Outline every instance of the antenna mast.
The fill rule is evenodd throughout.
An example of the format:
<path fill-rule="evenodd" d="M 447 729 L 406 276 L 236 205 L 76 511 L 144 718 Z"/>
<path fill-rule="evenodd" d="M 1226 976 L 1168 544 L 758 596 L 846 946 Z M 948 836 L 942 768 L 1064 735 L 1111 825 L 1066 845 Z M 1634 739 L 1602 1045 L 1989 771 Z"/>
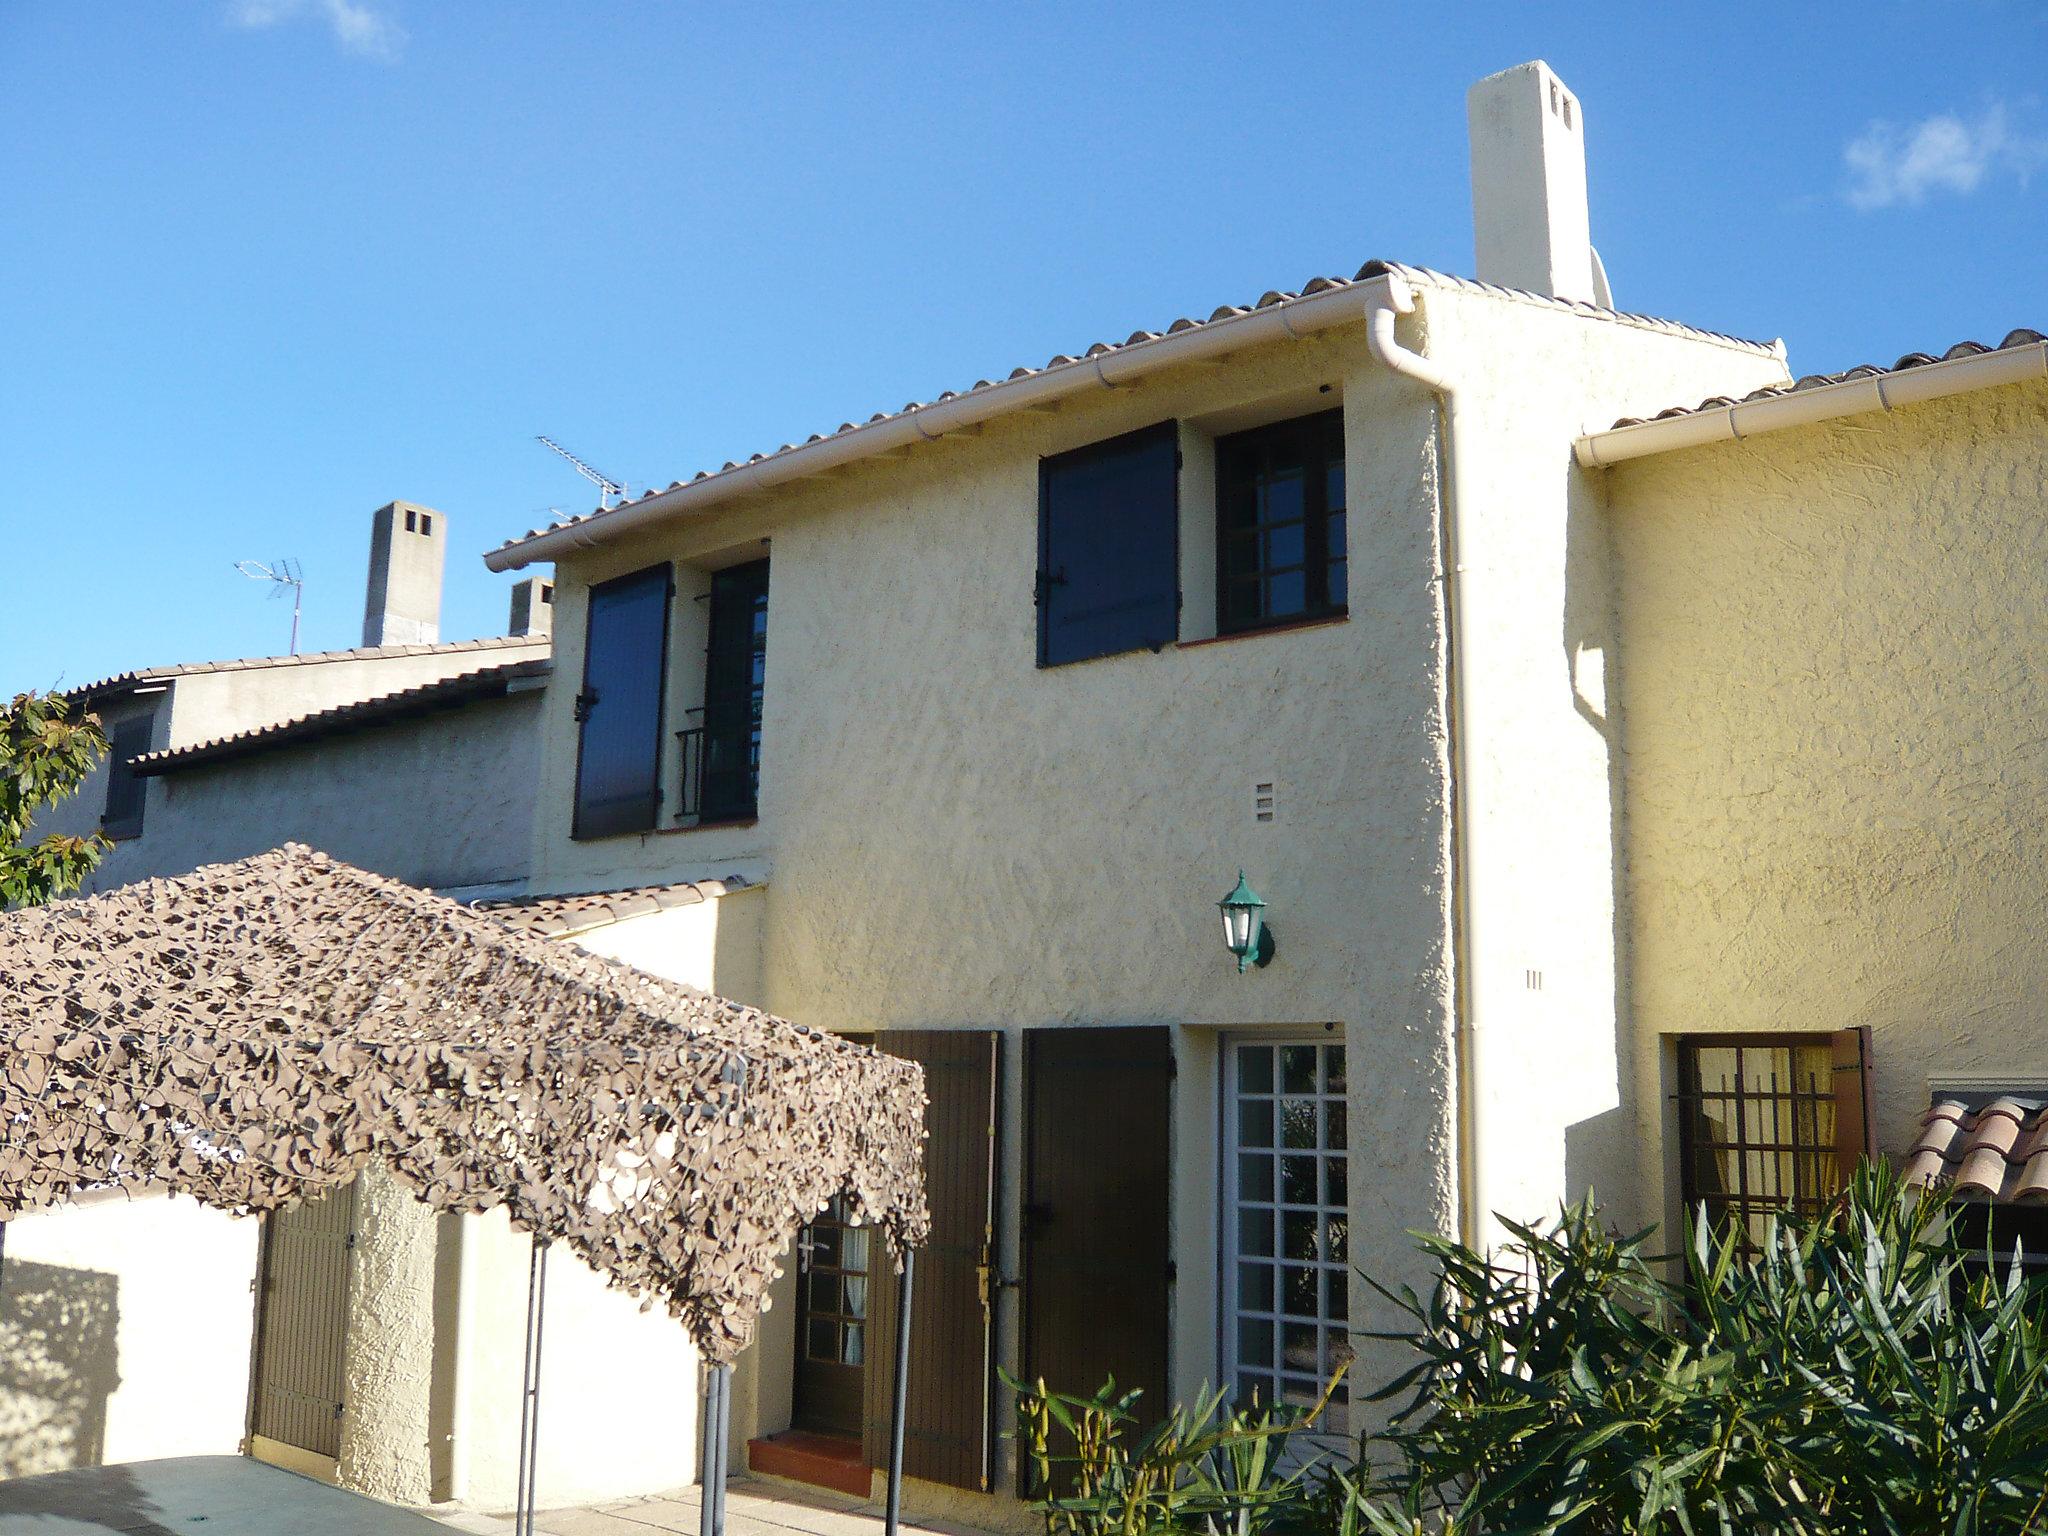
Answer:
<path fill-rule="evenodd" d="M 600 489 L 600 510 L 610 510 L 614 498 L 623 499 L 627 493 L 626 484 L 611 479 L 546 435 L 538 435 L 537 441 L 571 465 L 576 471 Z"/>
<path fill-rule="evenodd" d="M 284 558 L 270 565 L 250 560 L 234 562 L 234 569 L 249 579 L 271 582 L 273 587 L 269 595 L 273 599 L 283 596 L 287 588 L 292 592 L 293 605 L 289 654 L 296 655 L 298 651 L 303 585 L 302 569 L 295 559 Z"/>

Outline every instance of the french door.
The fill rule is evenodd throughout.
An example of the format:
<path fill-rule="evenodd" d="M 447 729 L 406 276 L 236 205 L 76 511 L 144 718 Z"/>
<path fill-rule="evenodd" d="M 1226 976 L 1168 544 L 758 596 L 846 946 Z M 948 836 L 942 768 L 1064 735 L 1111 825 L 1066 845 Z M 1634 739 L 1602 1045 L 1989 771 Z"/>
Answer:
<path fill-rule="evenodd" d="M 1313 1405 L 1336 1368 L 1350 1358 L 1346 1048 L 1326 1038 L 1293 1040 L 1237 1039 L 1228 1046 L 1224 1109 L 1223 1353 L 1227 1375 L 1241 1403 Z M 1348 1430 L 1348 1386 L 1339 1384 L 1320 1428 L 1336 1435 Z"/>

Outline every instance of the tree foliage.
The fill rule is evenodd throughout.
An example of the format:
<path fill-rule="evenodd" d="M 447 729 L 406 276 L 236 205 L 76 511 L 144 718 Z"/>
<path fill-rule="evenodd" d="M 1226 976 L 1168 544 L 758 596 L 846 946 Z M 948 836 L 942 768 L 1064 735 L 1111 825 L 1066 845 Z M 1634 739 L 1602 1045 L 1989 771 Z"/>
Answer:
<path fill-rule="evenodd" d="M 33 818 L 40 811 L 74 795 L 108 748 L 98 720 L 60 695 L 22 693 L 0 712 L 0 908 L 38 904 L 73 890 L 97 864 L 109 845 L 97 832 L 85 838 L 51 833 L 32 843 L 26 841 Z"/>

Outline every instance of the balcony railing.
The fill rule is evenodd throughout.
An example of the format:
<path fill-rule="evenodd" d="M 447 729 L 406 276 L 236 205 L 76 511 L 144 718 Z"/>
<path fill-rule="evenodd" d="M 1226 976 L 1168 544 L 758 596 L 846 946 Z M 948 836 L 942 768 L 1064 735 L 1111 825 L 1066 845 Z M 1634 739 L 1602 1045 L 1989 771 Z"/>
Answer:
<path fill-rule="evenodd" d="M 697 726 L 675 732 L 679 748 L 679 789 L 675 819 L 685 825 L 751 819 L 756 813 L 756 769 L 753 761 L 754 739 L 750 729 L 726 730 Z"/>

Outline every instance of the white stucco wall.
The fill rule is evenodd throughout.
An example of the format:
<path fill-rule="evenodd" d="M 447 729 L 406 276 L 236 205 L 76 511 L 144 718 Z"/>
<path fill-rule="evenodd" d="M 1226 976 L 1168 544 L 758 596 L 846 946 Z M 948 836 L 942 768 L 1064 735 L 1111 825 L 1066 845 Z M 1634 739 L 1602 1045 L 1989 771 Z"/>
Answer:
<path fill-rule="evenodd" d="M 569 840 L 576 734 L 566 685 L 548 705 L 534 863 L 537 890 L 706 876 L 736 857 L 769 859 L 761 1001 L 783 1015 L 839 1030 L 967 1026 L 1008 1031 L 1000 1266 L 1016 1268 L 1022 1030 L 1037 1025 L 1171 1023 L 1177 1031 L 1173 1389 L 1216 1376 L 1215 1061 L 1226 1032 L 1342 1030 L 1352 1055 L 1353 1260 L 1395 1280 L 1417 1272 L 1405 1228 L 1454 1229 L 1457 1192 L 1435 409 L 1430 398 L 1372 364 L 1356 329 L 1233 355 L 1222 367 L 1163 375 L 582 555 L 557 569 L 561 677 L 578 678 L 587 585 L 662 560 L 710 566 L 773 549 L 760 820 L 752 826 Z M 1497 297 L 1431 295 L 1408 335 L 1468 382 L 1480 469 L 1465 487 L 1484 546 L 1474 559 L 1488 687 L 1479 709 L 1499 968 L 1556 971 L 1555 992 L 1497 1022 L 1511 1043 L 1499 1101 L 1502 1188 L 1545 1207 L 1566 1191 L 1576 1126 L 1597 1123 L 1602 1171 L 1617 1166 L 1609 1119 L 1621 1105 L 1613 973 L 1614 846 L 1598 667 L 1611 612 L 1594 488 L 1570 466 L 1571 437 L 1590 423 L 1783 376 L 1775 356 Z M 1183 421 L 1183 644 L 1053 669 L 1034 667 L 1038 458 L 1171 417 Z M 1202 458 L 1208 434 L 1342 404 L 1349 490 L 1350 617 L 1339 623 L 1205 643 L 1213 530 Z M 1242 866 L 1269 902 L 1281 958 L 1241 979 L 1216 939 L 1214 904 Z M 1278 782 L 1278 819 L 1253 821 L 1251 784 Z M 1004 1304 L 1000 1358 L 1015 1361 L 1015 1308 Z M 699 702 L 671 668 L 670 715 Z"/>
<path fill-rule="evenodd" d="M 1434 290 L 1424 294 L 1428 353 L 1457 382 L 1459 443 L 1454 494 L 1463 531 L 1457 592 L 1466 620 L 1455 672 L 1467 729 L 1461 855 L 1469 928 L 1464 980 L 1481 1056 L 1478 1138 L 1483 1203 L 1519 1219 L 1539 1218 L 1587 1192 L 1622 1197 L 1633 1186 L 1635 1154 L 1627 1104 L 1632 1058 L 1615 956 L 1620 836 L 1609 670 L 1617 645 L 1611 554 L 1598 475 L 1575 465 L 1570 444 L 1585 427 L 1720 392 L 1742 393 L 1786 376 L 1778 356 L 1600 322 L 1555 307 Z"/>
<path fill-rule="evenodd" d="M 2048 763 L 2039 722 L 2048 712 L 2048 609 L 2041 576 L 2048 559 L 2048 385 L 2031 383 L 1636 461 L 1610 472 L 1611 518 L 1620 564 L 1632 989 L 1636 1013 L 1638 1218 L 1668 1220 L 1677 1208 L 1660 1073 L 1679 1032 L 1872 1029 L 1878 1144 L 1894 1154 L 1910 1140 L 1932 1087 L 1971 1079 L 2025 1086 L 2048 1081 L 2048 1032 L 2039 1001 L 2048 987 Z"/>
<path fill-rule="evenodd" d="M 88 1203 L 29 1215 L 6 1224 L 4 1280 L 0 1280 L 0 1476 L 16 1476 L 77 1466 L 175 1456 L 234 1454 L 245 1432 L 252 1350 L 259 1227 L 180 1198 L 148 1194 L 132 1200 L 98 1197 Z"/>

